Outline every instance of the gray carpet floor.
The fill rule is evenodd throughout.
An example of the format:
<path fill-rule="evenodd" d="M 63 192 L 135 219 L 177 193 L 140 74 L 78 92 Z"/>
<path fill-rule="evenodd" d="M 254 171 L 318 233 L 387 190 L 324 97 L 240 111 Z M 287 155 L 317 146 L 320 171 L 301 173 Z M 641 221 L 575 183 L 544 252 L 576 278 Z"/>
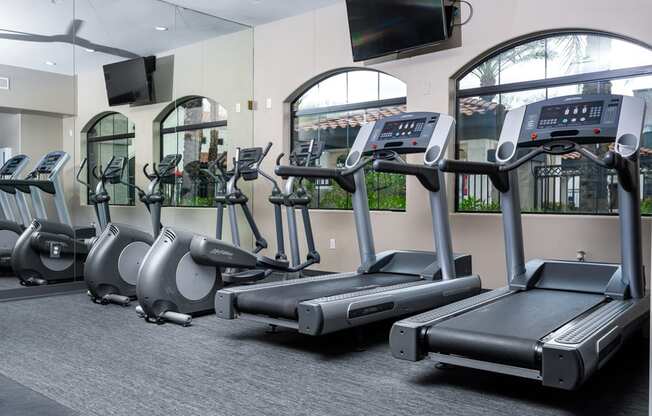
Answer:
<path fill-rule="evenodd" d="M 0 415 L 23 416 L 78 416 L 79 414 L 70 409 L 63 406 L 55 401 L 44 396 L 14 381 L 3 376 L 0 376 Z"/>
<path fill-rule="evenodd" d="M 437 369 L 432 362 L 409 363 L 396 360 L 390 356 L 386 342 L 387 324 L 369 327 L 370 341 L 365 352 L 355 352 L 354 334 L 348 332 L 320 338 L 310 338 L 292 332 L 268 333 L 264 326 L 246 321 L 221 321 L 213 316 L 198 317 L 191 328 L 183 328 L 168 324 L 161 326 L 146 324 L 136 316 L 131 308 L 93 305 L 82 293 L 39 299 L 0 303 L 0 373 L 82 415 L 247 415 L 322 415 L 326 416 L 397 415 L 526 415 L 530 416 L 575 415 L 646 415 L 648 404 L 648 367 L 649 353 L 646 342 L 631 344 L 594 379 L 576 393 L 545 389 L 530 381 L 465 369 Z"/>
<path fill-rule="evenodd" d="M 0 290 L 13 289 L 22 287 L 18 278 L 11 276 L 0 276 Z"/>

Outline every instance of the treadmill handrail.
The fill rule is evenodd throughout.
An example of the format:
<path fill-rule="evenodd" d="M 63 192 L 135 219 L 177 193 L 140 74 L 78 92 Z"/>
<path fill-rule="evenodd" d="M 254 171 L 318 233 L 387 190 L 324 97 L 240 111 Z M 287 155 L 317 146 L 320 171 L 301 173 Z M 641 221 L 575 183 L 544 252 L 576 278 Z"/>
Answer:
<path fill-rule="evenodd" d="M 507 192 L 509 189 L 509 180 L 506 172 L 501 172 L 499 164 L 490 162 L 464 161 L 459 160 L 443 159 L 438 164 L 439 170 L 445 172 L 475 174 L 483 174 L 488 176 L 495 188 L 502 192 Z"/>
<path fill-rule="evenodd" d="M 350 193 L 355 192 L 356 187 L 352 176 L 348 175 L 345 175 L 345 170 L 337 168 L 309 167 L 310 166 L 294 166 L 280 165 L 275 168 L 275 174 L 285 179 L 289 177 L 297 177 L 317 179 L 332 179 L 346 191 Z"/>
<path fill-rule="evenodd" d="M 440 190 L 439 179 L 439 169 L 430 166 L 378 159 L 373 162 L 373 168 L 375 172 L 390 173 L 396 173 L 406 175 L 415 176 L 424 187 L 429 191 L 436 192 Z"/>

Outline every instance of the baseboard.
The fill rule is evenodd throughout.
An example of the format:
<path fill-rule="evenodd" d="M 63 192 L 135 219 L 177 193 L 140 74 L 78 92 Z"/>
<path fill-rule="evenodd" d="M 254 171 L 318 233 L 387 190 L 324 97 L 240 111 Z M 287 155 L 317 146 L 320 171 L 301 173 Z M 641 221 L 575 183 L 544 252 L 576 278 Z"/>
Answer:
<path fill-rule="evenodd" d="M 48 285 L 24 287 L 12 289 L 8 289 L 0 291 L 0 302 L 20 300 L 69 294 L 76 293 L 82 293 L 88 290 L 84 281 L 78 281 L 76 282 L 71 282 Z"/>

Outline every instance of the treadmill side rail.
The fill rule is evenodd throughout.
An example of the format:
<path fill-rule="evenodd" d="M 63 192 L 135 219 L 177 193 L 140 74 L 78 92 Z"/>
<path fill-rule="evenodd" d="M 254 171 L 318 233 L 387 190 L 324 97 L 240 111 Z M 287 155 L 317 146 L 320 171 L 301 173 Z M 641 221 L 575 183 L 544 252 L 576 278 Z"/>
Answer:
<path fill-rule="evenodd" d="M 402 320 L 397 322 L 392 326 L 389 338 L 392 355 L 396 358 L 411 361 L 418 361 L 427 357 L 428 352 L 423 343 L 421 337 L 422 329 L 452 317 L 484 305 L 511 294 L 515 293 L 507 287 L 503 287 L 455 302 Z"/>
<path fill-rule="evenodd" d="M 569 390 L 573 390 L 579 387 L 596 372 L 606 364 L 622 345 L 641 325 L 646 319 L 649 313 L 650 303 L 650 298 L 648 293 L 643 299 L 621 301 L 615 300 L 604 304 L 590 313 L 578 318 L 547 337 L 542 347 L 542 369 L 543 385 Z"/>
<path fill-rule="evenodd" d="M 306 301 L 299 303 L 298 310 L 299 333 L 311 335 L 321 335 L 368 324 L 372 322 L 399 317 L 451 303 L 468 297 L 479 292 L 481 285 L 479 276 L 473 275 L 445 281 L 420 281 L 376 288 L 334 296 Z"/>
<path fill-rule="evenodd" d="M 264 283 L 259 283 L 255 285 L 247 285 L 225 288 L 217 291 L 215 297 L 215 309 L 217 317 L 223 319 L 235 319 L 239 317 L 239 313 L 236 306 L 237 297 L 240 293 L 263 290 L 267 288 L 291 285 L 298 285 L 318 281 L 332 280 L 336 279 L 347 278 L 355 275 L 357 273 L 342 273 L 337 274 L 309 277 Z M 245 319 L 248 315 L 240 317 Z"/>

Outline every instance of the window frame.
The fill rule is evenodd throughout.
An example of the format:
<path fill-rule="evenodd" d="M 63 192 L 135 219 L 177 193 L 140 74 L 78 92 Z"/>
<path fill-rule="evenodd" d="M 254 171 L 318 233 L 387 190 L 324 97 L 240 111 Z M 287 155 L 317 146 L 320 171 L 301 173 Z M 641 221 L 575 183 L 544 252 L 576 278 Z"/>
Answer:
<path fill-rule="evenodd" d="M 300 99 L 311 89 L 327 79 L 346 73 L 358 71 L 373 72 L 379 75 L 383 74 L 399 80 L 405 84 L 405 82 L 394 76 L 385 72 L 370 68 L 360 67 L 345 67 L 326 72 L 309 80 L 299 87 L 286 101 L 289 106 L 290 128 L 289 132 L 290 152 L 294 150 L 294 144 L 295 118 L 302 116 L 318 116 L 332 113 L 357 111 L 371 109 L 377 109 L 390 106 L 407 106 L 407 96 L 383 99 L 322 107 L 312 108 L 298 111 L 294 109 L 297 102 Z M 401 209 L 375 209 L 370 207 L 370 211 L 403 213 L 407 212 L 407 180 L 405 196 L 406 200 L 405 208 Z M 350 212 L 353 208 L 334 208 L 317 207 L 311 209 L 328 211 L 343 212 Z M 318 200 L 318 196 L 313 196 L 315 200 Z"/>
<path fill-rule="evenodd" d="M 186 131 L 201 130 L 224 127 L 228 129 L 228 111 L 227 114 L 227 119 L 208 122 L 198 123 L 164 128 L 163 125 L 167 119 L 172 113 L 176 112 L 179 107 L 190 101 L 198 99 L 208 100 L 220 107 L 225 108 L 218 101 L 203 95 L 190 95 L 176 100 L 171 103 L 158 115 L 154 121 L 156 126 L 155 133 L 158 133 L 159 142 L 158 145 L 158 160 L 162 160 L 164 145 L 164 136 L 168 134 L 178 134 Z M 207 206 L 201 205 L 165 205 L 172 208 L 207 209 L 215 209 L 214 205 Z"/>
<path fill-rule="evenodd" d="M 125 115 L 116 111 L 108 111 L 96 115 L 82 131 L 85 136 L 86 142 L 86 155 L 88 156 L 90 152 L 89 146 L 94 143 L 99 143 L 120 140 L 130 139 L 135 140 L 136 135 L 135 131 L 131 133 L 122 133 L 109 135 L 89 137 L 88 133 L 94 128 L 99 125 L 102 121 L 108 117 L 116 115 L 120 115 L 126 118 L 129 127 L 129 118 Z M 124 207 L 132 207 L 136 206 L 136 198 L 134 190 L 128 186 L 130 194 L 134 193 L 134 198 L 132 198 L 132 203 L 124 204 L 112 202 L 113 200 L 109 201 L 109 206 Z M 87 186 L 86 197 L 86 205 L 92 205 L 89 199 L 91 194 L 94 190 Z M 92 168 L 91 170 L 87 164 L 87 173 L 86 177 L 87 183 L 91 183 Z M 129 165 L 124 168 L 128 171 Z M 129 185 L 136 185 L 134 183 Z"/>
<path fill-rule="evenodd" d="M 451 76 L 449 86 L 450 90 L 449 103 L 450 112 L 457 120 L 460 99 L 505 94 L 540 89 L 546 89 L 584 83 L 601 82 L 643 76 L 652 76 L 652 65 L 648 65 L 610 70 L 604 70 L 557 77 L 509 83 L 483 87 L 460 89 L 460 81 L 482 63 L 494 58 L 511 49 L 541 40 L 566 35 L 589 35 L 607 37 L 627 42 L 652 51 L 652 45 L 634 38 L 612 32 L 580 28 L 571 28 L 567 29 L 546 30 L 523 35 L 507 41 L 487 50 L 470 61 Z M 454 174 L 453 211 L 457 214 L 493 214 L 500 215 L 500 211 L 482 210 L 460 210 L 459 188 L 460 184 L 460 174 Z M 524 215 L 560 215 L 583 216 L 617 216 L 617 213 L 601 212 L 595 212 L 591 213 L 566 211 L 560 212 L 548 211 L 550 212 L 523 212 Z M 458 144 L 460 123 L 455 124 L 455 137 L 453 149 L 455 160 L 459 159 L 459 148 Z M 650 218 L 652 214 L 641 214 Z"/>

